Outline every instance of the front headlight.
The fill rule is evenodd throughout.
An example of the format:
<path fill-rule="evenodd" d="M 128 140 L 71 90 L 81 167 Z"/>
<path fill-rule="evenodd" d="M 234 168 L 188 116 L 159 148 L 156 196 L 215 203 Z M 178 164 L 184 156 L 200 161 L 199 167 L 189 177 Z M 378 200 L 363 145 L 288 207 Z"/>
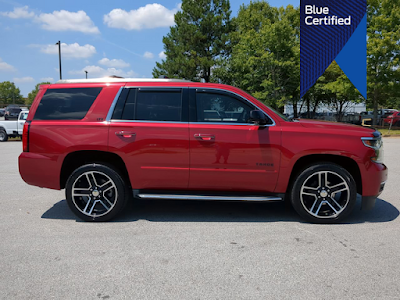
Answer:
<path fill-rule="evenodd" d="M 383 144 L 380 134 L 379 136 L 373 137 L 365 137 L 361 138 L 362 141 L 364 145 L 371 148 L 375 150 L 375 156 L 371 157 L 371 160 L 377 163 L 383 163 L 383 152 L 384 154 L 383 148 Z"/>

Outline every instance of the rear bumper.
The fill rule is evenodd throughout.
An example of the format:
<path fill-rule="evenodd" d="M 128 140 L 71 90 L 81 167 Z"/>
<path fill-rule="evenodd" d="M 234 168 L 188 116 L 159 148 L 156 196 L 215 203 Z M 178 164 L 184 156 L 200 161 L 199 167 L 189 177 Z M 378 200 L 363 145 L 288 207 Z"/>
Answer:
<path fill-rule="evenodd" d="M 57 161 L 57 157 L 47 156 L 39 154 L 27 152 L 22 152 L 19 157 L 19 171 L 22 178 L 26 183 L 31 185 L 60 190 L 60 169 L 59 165 Z"/>

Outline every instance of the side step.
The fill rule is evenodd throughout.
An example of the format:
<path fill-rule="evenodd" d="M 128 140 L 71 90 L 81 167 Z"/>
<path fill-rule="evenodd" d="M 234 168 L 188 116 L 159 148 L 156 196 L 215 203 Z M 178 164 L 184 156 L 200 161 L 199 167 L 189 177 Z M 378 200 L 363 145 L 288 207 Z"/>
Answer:
<path fill-rule="evenodd" d="M 142 199 L 148 199 L 181 200 L 204 200 L 209 201 L 207 200 L 222 201 L 242 201 L 257 202 L 280 201 L 284 200 L 280 197 L 272 196 L 256 196 L 248 197 L 242 196 L 244 197 L 238 196 L 215 196 L 193 195 L 182 195 L 160 194 L 137 194 L 136 197 Z"/>

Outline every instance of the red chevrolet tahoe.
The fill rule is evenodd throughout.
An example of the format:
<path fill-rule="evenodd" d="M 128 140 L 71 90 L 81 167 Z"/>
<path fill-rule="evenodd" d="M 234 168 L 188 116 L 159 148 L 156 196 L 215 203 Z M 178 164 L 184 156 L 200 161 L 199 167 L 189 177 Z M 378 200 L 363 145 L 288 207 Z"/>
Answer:
<path fill-rule="evenodd" d="M 23 152 L 19 157 L 19 170 L 24 181 L 32 185 L 54 189 L 65 189 L 67 202 L 71 210 L 80 218 L 87 221 L 107 221 L 122 211 L 129 198 L 235 201 L 290 201 L 297 213 L 308 221 L 322 223 L 335 223 L 346 217 L 354 208 L 358 194 L 362 195 L 362 208 L 371 208 L 384 187 L 387 176 L 387 167 L 382 163 L 383 155 L 381 135 L 373 129 L 330 122 L 298 120 L 291 121 L 239 89 L 232 86 L 167 79 L 128 79 L 105 78 L 89 80 L 66 80 L 41 87 L 35 99 L 24 127 Z"/>

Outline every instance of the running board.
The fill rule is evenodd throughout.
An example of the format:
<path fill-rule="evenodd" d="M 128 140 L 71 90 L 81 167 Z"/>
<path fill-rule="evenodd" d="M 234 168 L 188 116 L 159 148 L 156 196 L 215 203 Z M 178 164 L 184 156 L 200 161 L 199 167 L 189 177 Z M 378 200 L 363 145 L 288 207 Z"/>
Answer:
<path fill-rule="evenodd" d="M 257 202 L 280 201 L 284 200 L 280 197 L 272 196 L 256 196 L 248 197 L 242 196 L 244 197 L 238 196 L 215 196 L 193 195 L 181 195 L 159 194 L 137 194 L 136 197 L 142 199 L 153 199 L 176 200 L 200 200 L 231 201 L 242 201 Z"/>

